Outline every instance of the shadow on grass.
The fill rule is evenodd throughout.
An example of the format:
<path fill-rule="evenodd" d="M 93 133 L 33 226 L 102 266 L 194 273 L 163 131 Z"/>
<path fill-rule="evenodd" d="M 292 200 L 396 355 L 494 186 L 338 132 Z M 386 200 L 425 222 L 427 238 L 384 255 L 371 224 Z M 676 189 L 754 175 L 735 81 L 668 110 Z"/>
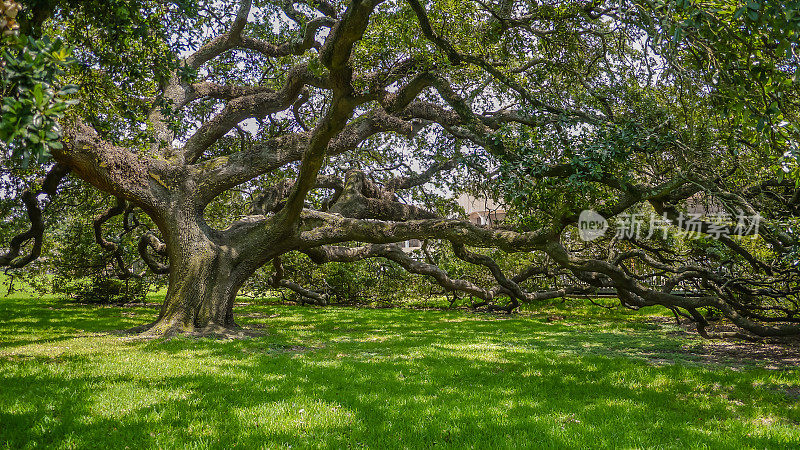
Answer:
<path fill-rule="evenodd" d="M 293 447 L 337 448 L 361 446 L 380 448 L 475 447 L 664 447 L 709 446 L 714 448 L 793 447 L 798 443 L 797 423 L 800 418 L 797 401 L 764 386 L 780 382 L 797 386 L 797 373 L 749 369 L 739 373 L 720 367 L 704 367 L 679 364 L 655 366 L 647 358 L 672 358 L 683 342 L 657 331 L 613 325 L 570 326 L 520 318 L 506 318 L 437 311 L 326 309 L 251 306 L 244 308 L 241 323 L 264 326 L 267 334 L 258 338 L 232 341 L 177 339 L 165 342 L 131 342 L 108 336 L 72 338 L 68 329 L 120 328 L 132 319 L 99 314 L 91 325 L 92 310 L 71 323 L 67 314 L 62 331 L 48 331 L 55 342 L 18 343 L 6 333 L 15 326 L 2 323 L 0 329 L 11 345 L 0 362 L 0 444 L 15 448 L 33 444 L 60 447 Z M 47 322 L 24 323 L 30 333 Z"/>

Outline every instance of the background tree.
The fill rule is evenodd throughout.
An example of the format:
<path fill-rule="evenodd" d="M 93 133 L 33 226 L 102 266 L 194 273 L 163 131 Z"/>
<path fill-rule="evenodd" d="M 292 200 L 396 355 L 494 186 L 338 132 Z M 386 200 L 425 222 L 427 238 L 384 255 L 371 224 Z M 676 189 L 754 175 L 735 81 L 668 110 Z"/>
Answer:
<path fill-rule="evenodd" d="M 446 290 L 464 292 L 485 306 L 510 310 L 527 302 L 612 288 L 627 307 L 662 305 L 694 321 L 707 337 L 705 309 L 715 310 L 746 332 L 762 335 L 798 334 L 797 205 L 800 200 L 794 178 L 781 175 L 796 171 L 797 51 L 797 8 L 768 2 L 602 1 L 398 1 L 304 2 L 262 1 L 173 3 L 116 1 L 112 2 L 51 2 L 40 27 L 74 46 L 77 62 L 62 79 L 81 87 L 70 115 L 58 121 L 64 136 L 51 150 L 56 163 L 44 180 L 48 187 L 67 170 L 117 200 L 95 223 L 97 240 L 106 251 L 116 252 L 120 245 L 103 238 L 102 225 L 117 215 L 139 211 L 153 222 L 137 246 L 152 272 L 168 272 L 169 287 L 160 315 L 146 333 L 225 332 L 235 327 L 233 308 L 236 293 L 258 269 L 272 262 L 271 286 L 292 289 L 313 300 L 320 294 L 286 278 L 283 261 L 292 251 L 306 254 L 315 264 L 350 263 L 378 257 L 410 272 L 431 277 Z M 700 222 L 701 238 L 603 239 L 586 244 L 576 238 L 579 211 L 593 208 L 609 219 L 630 212 L 656 211 L 680 229 L 687 201 L 707 200 L 733 215 L 763 216 L 758 240 L 734 237 L 736 223 L 722 224 L 727 236 L 711 239 L 712 223 Z M 446 191 L 471 193 L 507 203 L 510 209 L 504 228 L 479 226 L 457 217 Z M 420 239 L 493 277 L 493 287 L 459 277 L 436 257 L 411 258 L 394 243 Z M 15 241 L 3 262 L 17 261 L 21 243 L 41 244 L 41 222 Z"/>

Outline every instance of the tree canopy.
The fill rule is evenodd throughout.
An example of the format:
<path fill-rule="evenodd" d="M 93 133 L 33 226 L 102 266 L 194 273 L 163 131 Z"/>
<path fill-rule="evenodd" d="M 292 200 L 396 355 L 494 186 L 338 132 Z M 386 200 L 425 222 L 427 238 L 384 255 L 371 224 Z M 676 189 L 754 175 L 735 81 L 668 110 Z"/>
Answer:
<path fill-rule="evenodd" d="M 321 289 L 288 278 L 283 262 L 298 255 L 320 265 L 381 259 L 475 300 L 473 306 L 510 311 L 527 301 L 610 292 L 631 308 L 661 305 L 694 322 L 704 336 L 713 315 L 727 318 L 741 333 L 765 336 L 799 334 L 798 227 L 800 168 L 798 164 L 798 41 L 800 2 L 651 0 L 611 1 L 463 0 L 385 0 L 99 1 L 38 1 L 19 12 L 22 37 L 7 36 L 3 56 L 3 212 L 8 219 L 1 232 L 5 248 L 0 265 L 19 269 L 41 256 L 49 213 L 75 208 L 85 217 L 95 190 L 115 199 L 92 223 L 93 236 L 122 279 L 165 273 L 170 287 L 158 318 L 143 331 L 152 334 L 225 331 L 235 328 L 234 299 L 244 284 L 266 266 L 270 288 L 293 290 L 311 300 L 326 301 Z M 503 205 L 507 216 L 501 225 L 471 223 L 452 198 L 461 193 Z M 609 232 L 586 239 L 586 216 L 617 224 Z M 408 239 L 424 240 L 423 255 L 410 255 L 397 245 Z M 466 266 L 488 276 L 480 278 L 462 276 Z M 107 238 L 107 228 L 117 227 L 116 239 Z"/>

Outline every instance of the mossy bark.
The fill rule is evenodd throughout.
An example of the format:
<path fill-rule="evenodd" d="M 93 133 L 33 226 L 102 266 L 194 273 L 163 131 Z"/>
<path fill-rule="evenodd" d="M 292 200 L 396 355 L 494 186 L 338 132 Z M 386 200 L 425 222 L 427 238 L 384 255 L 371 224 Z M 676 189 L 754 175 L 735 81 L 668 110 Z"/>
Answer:
<path fill-rule="evenodd" d="M 251 273 L 242 274 L 237 268 L 237 251 L 203 222 L 201 217 L 185 217 L 183 213 L 193 208 L 182 208 L 172 215 L 162 231 L 167 241 L 170 266 L 168 291 L 157 320 L 145 333 L 153 335 L 204 334 L 226 333 L 238 327 L 233 319 L 233 308 L 237 293 L 243 282 Z"/>

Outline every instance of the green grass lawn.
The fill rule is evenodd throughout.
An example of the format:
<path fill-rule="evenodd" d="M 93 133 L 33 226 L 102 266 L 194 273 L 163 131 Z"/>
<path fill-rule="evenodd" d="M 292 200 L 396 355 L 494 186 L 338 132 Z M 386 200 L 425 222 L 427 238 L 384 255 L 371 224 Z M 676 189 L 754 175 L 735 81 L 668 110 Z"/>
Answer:
<path fill-rule="evenodd" d="M 795 394 L 800 386 L 797 369 L 768 370 L 752 363 L 711 364 L 690 351 L 705 344 L 683 334 L 676 326 L 649 322 L 640 314 L 583 307 L 577 302 L 512 316 L 496 316 L 457 311 L 294 307 L 256 302 L 238 308 L 239 323 L 263 333 L 260 337 L 231 341 L 184 339 L 142 342 L 107 333 L 153 320 L 156 309 L 80 306 L 53 299 L 17 297 L 0 299 L 0 446 L 62 448 L 289 448 L 429 448 L 651 447 L 668 448 L 796 448 L 800 443 L 800 406 Z M 554 312 L 565 318 L 547 321 Z"/>

